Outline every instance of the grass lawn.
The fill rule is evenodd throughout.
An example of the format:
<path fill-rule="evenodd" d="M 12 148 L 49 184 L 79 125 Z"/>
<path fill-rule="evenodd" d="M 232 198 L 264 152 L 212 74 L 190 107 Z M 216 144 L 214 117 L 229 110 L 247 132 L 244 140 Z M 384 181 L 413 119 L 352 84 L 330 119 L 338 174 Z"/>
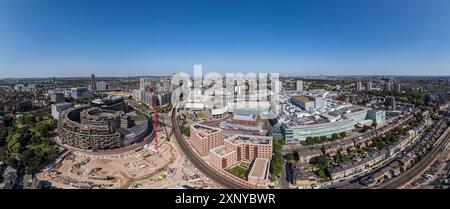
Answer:
<path fill-rule="evenodd" d="M 208 117 L 208 115 L 207 114 L 203 112 L 199 112 L 198 114 L 197 112 L 198 119 L 207 119 Z"/>
<path fill-rule="evenodd" d="M 247 172 L 247 169 L 243 168 L 239 166 L 235 166 L 229 169 L 227 169 L 227 171 L 236 176 L 242 179 L 245 179 L 246 176 L 245 176 Z"/>
<path fill-rule="evenodd" d="M 140 111 L 136 111 L 137 116 L 138 115 L 141 115 L 146 116 L 146 114 Z"/>

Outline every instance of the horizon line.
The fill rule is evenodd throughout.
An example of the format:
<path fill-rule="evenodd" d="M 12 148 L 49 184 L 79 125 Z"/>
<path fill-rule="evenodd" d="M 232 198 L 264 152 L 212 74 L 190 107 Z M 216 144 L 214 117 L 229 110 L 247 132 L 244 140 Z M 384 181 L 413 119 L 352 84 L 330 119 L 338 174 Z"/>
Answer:
<path fill-rule="evenodd" d="M 279 77 L 450 77 L 450 73 L 449 75 L 422 75 L 418 74 L 402 75 L 393 75 L 383 74 L 361 75 L 363 74 L 347 75 L 281 75 L 281 72 Z M 23 79 L 41 79 L 64 78 L 62 79 L 69 78 L 90 78 L 90 75 L 86 76 L 57 76 L 35 77 L 0 77 L 0 80 Z M 93 73 L 94 74 L 96 78 L 123 78 L 144 77 L 169 77 L 173 75 L 147 75 L 125 76 L 98 76 Z M 249 73 L 248 71 L 247 73 L 243 73 L 245 74 Z M 224 74 L 226 73 L 222 73 L 220 74 Z M 269 74 L 271 73 L 266 73 Z"/>

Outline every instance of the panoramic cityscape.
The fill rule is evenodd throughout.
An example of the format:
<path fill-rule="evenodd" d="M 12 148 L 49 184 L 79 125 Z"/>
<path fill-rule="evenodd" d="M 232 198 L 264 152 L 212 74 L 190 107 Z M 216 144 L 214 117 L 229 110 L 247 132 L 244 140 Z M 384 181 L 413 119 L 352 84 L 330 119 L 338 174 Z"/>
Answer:
<path fill-rule="evenodd" d="M 2 188 L 182 188 L 301 189 L 332 188 L 390 188 L 426 188 L 441 189 L 449 187 L 450 127 L 449 103 L 450 99 L 450 77 L 371 76 L 343 77 L 330 76 L 312 77 L 272 77 L 266 74 L 265 83 L 247 77 L 221 78 L 203 78 L 200 84 L 206 84 L 196 89 L 193 78 L 175 72 L 172 76 L 104 78 L 97 77 L 93 74 L 84 78 L 10 79 L 3 79 L 1 87 L 1 126 Z M 233 85 L 222 88 L 231 79 Z M 215 83 L 221 88 L 212 88 L 210 83 Z"/>
<path fill-rule="evenodd" d="M 168 189 L 188 191 L 195 189 L 237 189 L 257 191 L 328 189 L 450 189 L 450 5 L 449 1 L 417 1 L 415 5 L 399 1 L 280 1 L 187 1 L 58 1 L 6 0 L 0 3 L 0 189 Z M 175 203 L 194 203 L 206 205 L 216 199 L 190 199 L 183 193 Z M 255 201 L 259 203 L 277 203 L 279 196 L 268 192 L 267 199 Z"/>

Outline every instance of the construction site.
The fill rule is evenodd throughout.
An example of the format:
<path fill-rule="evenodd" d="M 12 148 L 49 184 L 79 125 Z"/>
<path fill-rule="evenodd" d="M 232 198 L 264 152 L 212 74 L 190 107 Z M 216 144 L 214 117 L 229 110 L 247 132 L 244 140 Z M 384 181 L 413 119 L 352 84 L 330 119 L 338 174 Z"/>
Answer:
<path fill-rule="evenodd" d="M 158 146 L 156 150 L 152 144 L 130 151 L 118 154 L 104 155 L 90 155 L 83 152 L 68 151 L 60 157 L 57 161 L 42 172 L 37 175 L 37 179 L 50 181 L 54 187 L 59 188 L 82 189 L 129 189 L 170 188 L 222 188 L 206 177 L 191 164 L 178 150 L 177 144 L 172 140 L 168 141 L 162 131 L 158 131 Z"/>

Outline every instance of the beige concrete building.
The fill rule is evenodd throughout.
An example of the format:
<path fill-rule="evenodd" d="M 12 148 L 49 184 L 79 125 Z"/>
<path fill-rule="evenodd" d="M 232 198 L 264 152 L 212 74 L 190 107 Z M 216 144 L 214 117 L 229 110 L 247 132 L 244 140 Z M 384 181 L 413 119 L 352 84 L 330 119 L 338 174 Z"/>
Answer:
<path fill-rule="evenodd" d="M 259 116 L 252 114 L 243 114 L 235 113 L 233 116 L 232 120 L 234 124 L 244 125 L 251 126 L 257 126 L 260 122 Z"/>
<path fill-rule="evenodd" d="M 314 149 L 306 147 L 297 151 L 299 158 L 299 162 L 302 163 L 309 163 L 312 158 L 322 155 L 322 150 L 318 149 Z"/>
<path fill-rule="evenodd" d="M 260 184 L 264 184 L 269 182 L 269 167 L 270 160 L 261 158 L 256 158 L 252 166 L 247 178 L 250 183 Z"/>
<path fill-rule="evenodd" d="M 195 124 L 190 126 L 190 139 L 191 143 L 194 148 L 201 156 L 207 156 L 211 149 L 215 148 L 221 145 L 223 145 L 224 142 L 223 137 L 223 133 L 221 129 L 200 124 Z"/>
<path fill-rule="evenodd" d="M 97 107 L 82 106 L 63 111 L 59 116 L 58 127 L 59 137 L 62 143 L 74 148 L 92 151 L 105 150 L 111 150 L 126 146 L 142 141 L 150 129 L 149 123 L 147 117 L 143 116 L 133 116 L 129 119 L 136 125 L 129 127 L 121 127 L 121 120 L 124 116 L 124 111 L 115 111 L 102 109 Z"/>
<path fill-rule="evenodd" d="M 222 145 L 217 147 L 210 150 L 209 163 L 213 166 L 220 169 L 225 169 L 233 166 L 237 164 L 238 162 L 236 158 L 236 151 L 224 145 Z"/>
<path fill-rule="evenodd" d="M 256 184 L 264 184 L 269 182 L 269 164 L 272 157 L 272 137 L 245 135 L 238 134 L 223 140 L 223 145 L 214 148 L 209 151 L 209 164 L 214 167 L 220 169 L 228 169 L 242 162 L 253 162 L 247 176 L 247 181 Z"/>
<path fill-rule="evenodd" d="M 266 159 L 270 162 L 272 155 L 272 138 L 263 136 L 242 135 L 238 134 L 228 138 L 224 140 L 224 145 L 222 145 L 210 150 L 209 163 L 213 166 L 217 168 L 224 169 L 231 167 L 237 164 L 242 161 L 252 161 L 258 158 L 262 159 Z"/>
<path fill-rule="evenodd" d="M 271 160 L 272 156 L 272 137 L 237 134 L 224 140 L 224 145 L 236 151 L 237 161 L 252 161 L 256 158 L 262 158 L 266 159 Z"/>

